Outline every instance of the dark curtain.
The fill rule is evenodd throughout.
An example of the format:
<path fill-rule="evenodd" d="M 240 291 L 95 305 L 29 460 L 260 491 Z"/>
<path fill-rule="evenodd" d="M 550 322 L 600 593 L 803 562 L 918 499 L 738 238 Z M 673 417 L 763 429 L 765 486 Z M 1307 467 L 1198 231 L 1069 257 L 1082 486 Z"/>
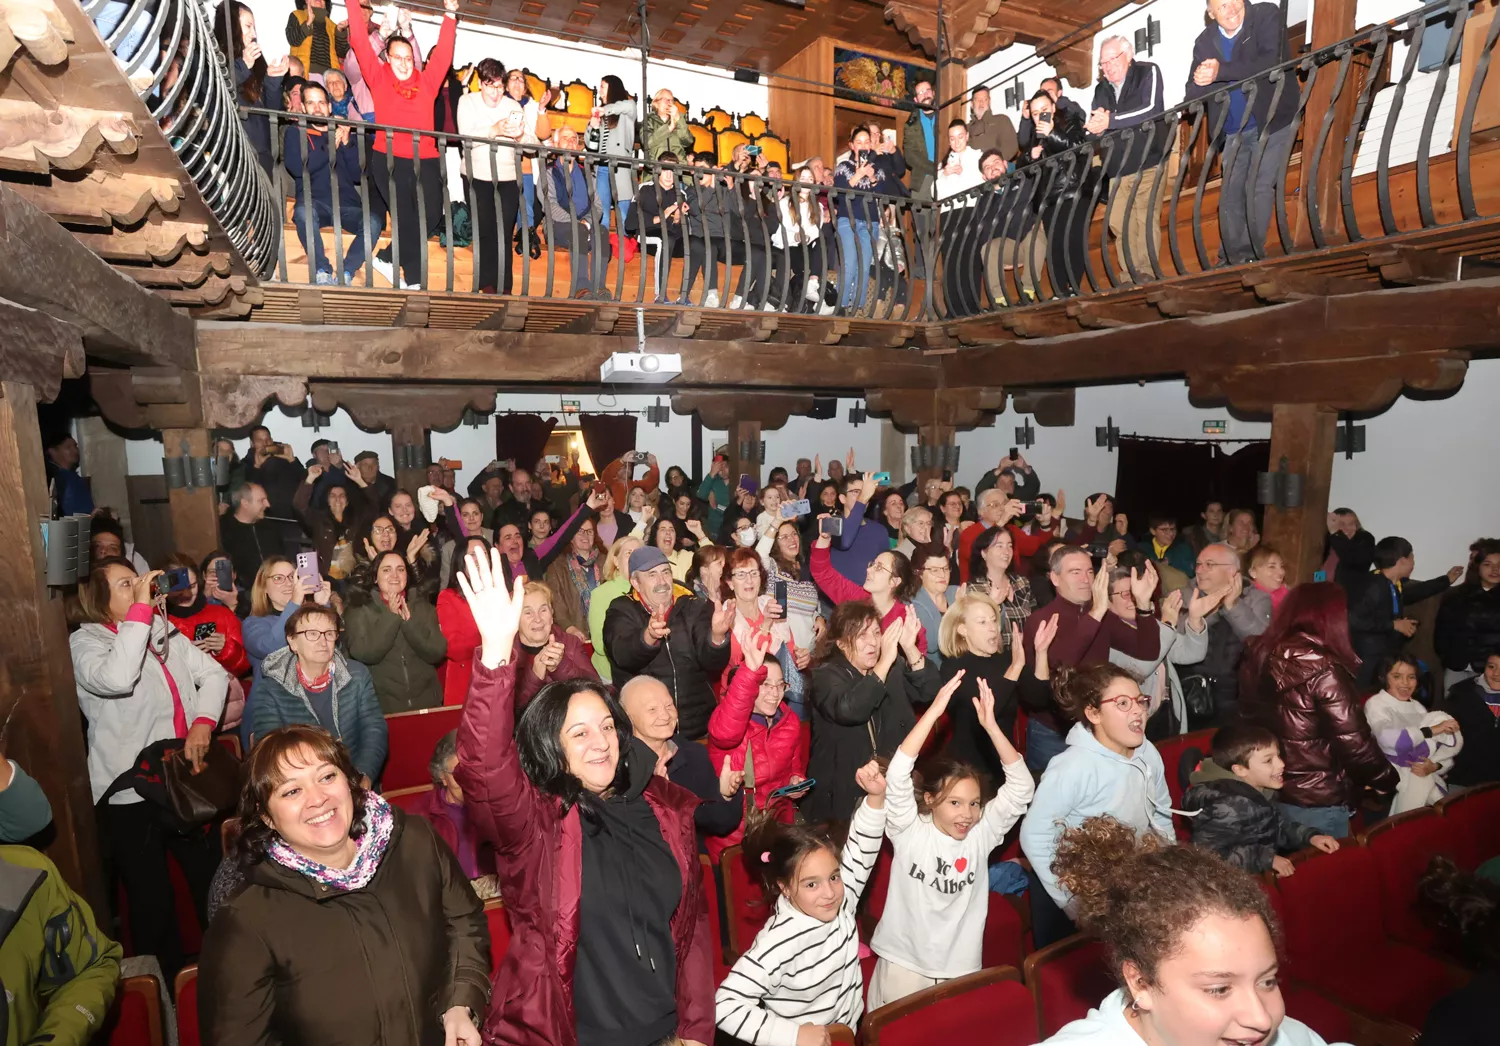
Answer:
<path fill-rule="evenodd" d="M 1151 514 L 1165 514 L 1177 519 L 1182 529 L 1200 522 L 1204 504 L 1219 500 L 1227 509 L 1247 508 L 1258 513 L 1256 498 L 1256 474 L 1267 469 L 1270 444 L 1263 442 L 1248 443 L 1231 455 L 1217 442 L 1181 442 L 1122 437 L 1119 442 L 1117 476 L 1114 490 L 1116 511 L 1128 514 L 1132 534 L 1145 535 Z"/>
<path fill-rule="evenodd" d="M 579 423 L 585 447 L 597 473 L 601 475 L 609 463 L 635 448 L 638 417 L 633 414 L 579 414 Z"/>
<path fill-rule="evenodd" d="M 534 414 L 499 414 L 494 417 L 496 445 L 496 459 L 502 461 L 513 459 L 519 467 L 532 469 L 544 455 L 547 440 L 558 420 L 554 417 L 544 418 Z"/>

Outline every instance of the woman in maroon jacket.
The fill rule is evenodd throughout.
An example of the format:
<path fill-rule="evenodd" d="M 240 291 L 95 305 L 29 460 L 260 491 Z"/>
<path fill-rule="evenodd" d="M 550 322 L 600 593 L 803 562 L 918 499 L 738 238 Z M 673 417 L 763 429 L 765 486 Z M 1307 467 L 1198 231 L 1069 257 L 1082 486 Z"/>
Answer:
<path fill-rule="evenodd" d="M 1353 675 L 1360 663 L 1350 641 L 1345 590 L 1334 582 L 1297 585 L 1284 600 L 1265 633 L 1250 643 L 1241 667 L 1240 714 L 1245 720 L 1267 728 L 1279 738 L 1286 767 L 1278 804 L 1284 816 L 1338 839 L 1348 836 L 1350 818 L 1363 786 L 1388 799 L 1398 783 L 1398 773 L 1384 756 L 1369 730 Z"/>
<path fill-rule="evenodd" d="M 694 830 L 695 796 L 656 775 L 652 751 L 631 737 L 630 722 L 606 688 L 587 680 L 550 683 L 516 718 L 514 644 L 526 597 L 521 583 L 510 594 L 499 584 L 505 573 L 497 552 L 486 561 L 470 555 L 461 583 L 483 641 L 459 729 L 457 779 L 481 837 L 494 844 L 512 930 L 511 944 L 495 979 L 496 992 L 484 1029 L 485 1043 L 507 1046 L 648 1046 L 678 1036 L 686 1046 L 700 1046 L 713 1040 L 714 1012 L 710 939 Z"/>
<path fill-rule="evenodd" d="M 518 628 L 516 662 L 517 668 L 516 703 L 523 710 L 548 682 L 581 679 L 598 681 L 599 676 L 592 663 L 590 651 L 582 640 L 558 627 L 554 617 L 552 588 L 542 581 L 526 580 L 524 587 L 524 602 Z"/>

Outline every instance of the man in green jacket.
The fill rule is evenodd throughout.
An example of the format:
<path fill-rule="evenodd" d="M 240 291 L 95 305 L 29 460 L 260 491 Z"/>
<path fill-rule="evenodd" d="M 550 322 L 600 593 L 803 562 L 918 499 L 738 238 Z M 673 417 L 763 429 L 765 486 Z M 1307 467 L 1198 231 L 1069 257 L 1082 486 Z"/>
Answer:
<path fill-rule="evenodd" d="M 902 154 L 910 174 L 909 187 L 913 202 L 931 203 L 935 200 L 937 159 L 942 133 L 938 131 L 934 87 L 930 81 L 922 80 L 913 86 L 913 109 L 905 125 Z M 913 275 L 918 279 L 926 279 L 924 246 L 931 238 L 935 226 L 932 209 L 914 209 L 913 216 L 918 242 L 914 247 Z"/>
<path fill-rule="evenodd" d="M 48 1043 L 52 1046 L 85 1046 L 102 1026 L 116 993 L 122 947 L 99 932 L 89 905 L 69 888 L 53 864 L 37 850 L 22 846 L 0 846 L 0 982 L 5 990 L 7 1043 Z"/>
<path fill-rule="evenodd" d="M 657 161 L 663 153 L 670 152 L 681 157 L 687 157 L 695 152 L 695 139 L 687 118 L 678 108 L 675 97 L 669 89 L 663 88 L 653 96 L 651 111 L 645 117 L 641 127 L 641 140 L 647 159 L 653 162 Z"/>

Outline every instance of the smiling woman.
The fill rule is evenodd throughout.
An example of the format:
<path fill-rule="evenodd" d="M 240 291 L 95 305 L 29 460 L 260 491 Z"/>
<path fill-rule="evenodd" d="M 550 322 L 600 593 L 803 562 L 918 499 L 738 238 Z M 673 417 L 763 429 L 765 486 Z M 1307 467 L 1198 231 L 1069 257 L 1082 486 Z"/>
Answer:
<path fill-rule="evenodd" d="M 205 1042 L 235 1046 L 272 1040 L 342 1044 L 382 1042 L 394 1046 L 427 1046 L 444 1042 L 475 1046 L 489 995 L 489 935 L 483 908 L 453 854 L 421 817 L 410 817 L 363 787 L 346 748 L 318 726 L 297 725 L 270 732 L 252 753 L 238 810 L 243 830 L 235 856 L 244 887 L 219 909 L 209 929 L 200 963 L 200 1032 Z M 365 955 L 365 962 L 347 963 L 350 955 Z"/>

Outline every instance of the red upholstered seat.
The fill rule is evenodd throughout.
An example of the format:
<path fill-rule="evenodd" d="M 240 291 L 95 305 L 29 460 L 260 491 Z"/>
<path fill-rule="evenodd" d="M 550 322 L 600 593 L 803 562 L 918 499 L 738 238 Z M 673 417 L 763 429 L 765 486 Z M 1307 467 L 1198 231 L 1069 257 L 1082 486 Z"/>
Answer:
<path fill-rule="evenodd" d="M 1173 736 L 1153 743 L 1162 759 L 1169 792 L 1174 808 L 1179 808 L 1184 790 L 1178 773 L 1181 756 L 1189 748 L 1198 748 L 1206 758 L 1210 750 L 1215 730 L 1207 729 Z"/>
<path fill-rule="evenodd" d="M 772 906 L 766 902 L 761 884 L 751 875 L 742 858 L 741 847 L 736 845 L 725 849 L 720 857 L 720 867 L 728 918 L 730 960 L 736 959 L 747 949 L 772 914 Z"/>
<path fill-rule="evenodd" d="M 862 898 L 862 903 L 866 918 L 871 929 L 877 924 L 882 916 L 889 889 L 894 854 L 892 845 L 889 839 L 884 839 L 881 848 Z"/>
<path fill-rule="evenodd" d="M 424 785 L 388 790 L 381 793 L 383 798 L 391 804 L 410 813 L 420 803 L 425 802 L 427 795 L 433 791 L 433 785 L 429 783 Z"/>
<path fill-rule="evenodd" d="M 106 1020 L 107 1036 L 98 1040 L 112 1046 L 162 1046 L 164 1041 L 160 995 L 160 981 L 153 975 L 137 975 L 121 979 L 114 1004 Z"/>
<path fill-rule="evenodd" d="M 1023 937 L 1024 929 L 1022 917 L 1016 906 L 1005 895 L 991 892 L 989 896 L 988 911 L 982 949 L 982 966 L 986 968 L 1005 966 L 1021 967 L 1025 956 Z"/>
<path fill-rule="evenodd" d="M 1347 844 L 1334 854 L 1297 855 L 1295 874 L 1278 881 L 1289 974 L 1312 987 L 1372 1013 L 1420 1028 L 1432 1003 L 1456 986 L 1444 964 L 1416 948 L 1388 939 L 1381 917 L 1382 896 L 1375 854 L 1366 848 Z"/>
<path fill-rule="evenodd" d="M 508 949 L 511 933 L 507 914 L 501 900 L 496 897 L 484 902 L 485 914 L 491 938 L 491 970 L 492 976 L 498 969 Z"/>
<path fill-rule="evenodd" d="M 1432 856 L 1439 853 L 1456 858 L 1454 842 L 1449 830 L 1451 826 L 1431 808 L 1421 808 L 1387 819 L 1361 834 L 1360 841 L 1375 857 L 1382 898 L 1381 916 L 1388 936 L 1397 941 L 1430 950 L 1439 948 L 1439 940 L 1429 920 L 1424 919 L 1417 907 L 1417 885 Z"/>
<path fill-rule="evenodd" d="M 167 857 L 168 874 L 173 890 L 174 908 L 180 945 L 184 954 L 190 956 L 198 954 L 202 946 L 202 932 L 194 903 L 193 896 L 181 867 L 174 855 L 168 852 Z M 120 942 L 127 957 L 136 955 L 131 927 L 131 919 L 128 898 L 122 881 L 117 886 L 116 903 L 120 921 Z"/>
<path fill-rule="evenodd" d="M 200 1046 L 200 1037 L 198 1019 L 197 986 L 198 964 L 192 964 L 182 969 L 177 975 L 174 992 L 179 1046 Z"/>
<path fill-rule="evenodd" d="M 1287 1015 L 1306 1024 L 1321 1036 L 1328 1043 L 1353 1041 L 1354 1032 L 1349 1013 L 1343 1007 L 1310 989 L 1283 984 L 1282 993 Z"/>
<path fill-rule="evenodd" d="M 713 865 L 706 854 L 700 854 L 701 889 L 703 893 L 706 912 L 710 930 L 714 972 L 714 983 L 716 987 L 724 980 L 729 970 L 725 960 L 719 889 Z"/>
<path fill-rule="evenodd" d="M 1471 871 L 1485 861 L 1500 855 L 1500 783 L 1490 783 L 1445 798 L 1434 807 L 1444 819 L 1455 849 L 1455 856 L 1461 867 Z"/>
<path fill-rule="evenodd" d="M 1071 1021 L 1082 1018 L 1118 985 L 1108 968 L 1106 948 L 1101 941 L 1080 934 L 1055 943 L 1028 956 L 1024 962 L 1025 980 L 1033 996 L 1040 1033 L 1044 1037 L 1049 1037 Z"/>
<path fill-rule="evenodd" d="M 987 1046 L 1030 1046 L 1039 1039 L 1033 1000 L 1020 981 L 1020 973 L 1013 967 L 998 967 L 949 981 L 904 998 L 865 1016 L 863 1029 L 865 1046 L 928 1046 L 932 1044 L 983 1043 Z"/>
<path fill-rule="evenodd" d="M 428 765 L 437 741 L 448 732 L 457 728 L 464 708 L 460 704 L 386 715 L 388 731 L 388 756 L 381 778 L 381 790 L 403 789 L 431 783 Z"/>

